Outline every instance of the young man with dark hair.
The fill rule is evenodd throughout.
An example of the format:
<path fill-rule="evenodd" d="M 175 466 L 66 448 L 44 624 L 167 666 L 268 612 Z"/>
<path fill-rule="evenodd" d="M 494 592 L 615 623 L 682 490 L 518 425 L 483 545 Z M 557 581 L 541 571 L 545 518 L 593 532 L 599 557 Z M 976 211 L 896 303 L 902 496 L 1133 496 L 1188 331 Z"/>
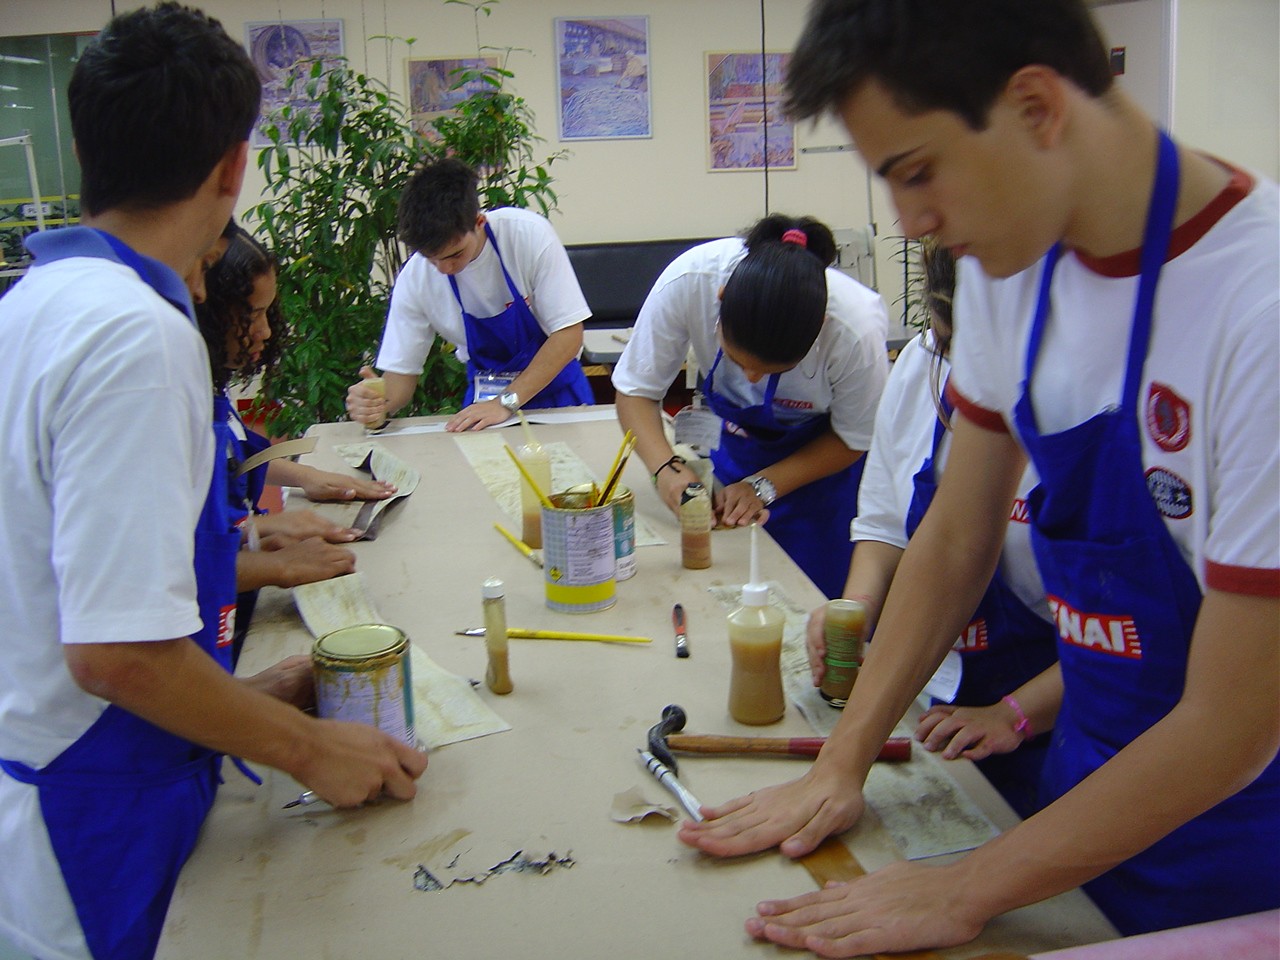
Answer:
<path fill-rule="evenodd" d="M 214 19 L 169 3 L 118 16 L 82 54 L 68 89 L 72 127 L 83 172 L 83 224 L 30 237 L 35 266 L 0 302 L 0 445 L 8 464 L 0 485 L 0 550 L 9 560 L 0 576 L 0 936 L 43 960 L 132 960 L 153 955 L 173 888 L 215 795 L 222 753 L 281 768 L 336 805 L 355 805 L 381 792 L 411 798 L 426 757 L 369 726 L 320 721 L 297 709 L 311 698 L 309 657 L 293 657 L 254 677 L 236 681 L 227 671 L 234 618 L 237 533 L 227 516 L 224 451 L 215 449 L 208 361 L 183 280 L 226 225 L 240 190 L 260 91 L 253 65 Z"/>
<path fill-rule="evenodd" d="M 353 421 L 375 422 L 405 406 L 411 399 L 436 334 L 451 342 L 467 365 L 468 383 L 461 411 L 446 425 L 450 431 L 475 430 L 508 420 L 520 407 L 558 407 L 593 403 L 592 393 L 577 358 L 582 346 L 582 323 L 591 315 L 565 251 L 548 220 L 537 214 L 513 207 L 480 212 L 477 173 L 460 160 L 449 158 L 425 166 L 412 177 L 401 198 L 398 215 L 400 239 L 414 252 L 396 280 L 377 366 L 384 370 L 385 400 L 364 383 L 377 375 L 369 366 L 361 370 L 361 380 L 348 389 L 347 411 Z"/>
<path fill-rule="evenodd" d="M 840 957 L 966 942 L 993 916 L 1082 884 L 1123 934 L 1180 926 L 1280 906 L 1280 716 L 1280 447 L 1280 267 L 1277 186 L 1214 158 L 1173 144 L 1108 77 L 1104 45 L 1080 0 L 817 0 L 786 80 L 795 116 L 836 111 L 868 165 L 886 179 L 908 236 L 933 236 L 961 257 L 953 358 L 954 442 L 937 497 L 903 556 L 854 695 L 819 758 L 806 776 L 707 811 L 707 822 L 682 826 L 683 840 L 714 855 L 734 855 L 773 846 L 799 857 L 863 813 L 862 782 L 878 748 L 948 649 L 995 565 L 1014 490 L 1028 456 L 1042 479 L 1029 498 L 1034 549 L 1058 627 L 1062 692 L 1022 707 L 1037 729 L 1055 725 L 1045 782 L 1052 804 L 1007 833 L 943 868 L 899 863 L 854 882 L 789 900 L 761 903 L 746 927 L 753 936 Z"/>

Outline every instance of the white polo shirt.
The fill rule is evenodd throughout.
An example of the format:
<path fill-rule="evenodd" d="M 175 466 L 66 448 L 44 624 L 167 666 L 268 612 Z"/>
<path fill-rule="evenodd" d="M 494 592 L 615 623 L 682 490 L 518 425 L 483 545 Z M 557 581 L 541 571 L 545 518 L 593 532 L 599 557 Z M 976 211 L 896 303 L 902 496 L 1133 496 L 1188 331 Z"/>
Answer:
<path fill-rule="evenodd" d="M 546 335 L 586 320 L 591 314 L 564 248 L 550 223 L 537 213 L 515 208 L 502 208 L 485 213 L 502 254 L 501 264 L 488 237 L 479 256 L 455 276 L 466 311 L 476 317 L 492 317 L 504 311 L 513 300 L 502 273 L 502 262 Z M 458 359 L 468 360 L 465 329 L 460 307 L 447 278 L 420 253 L 414 253 L 396 277 L 382 342 L 375 366 L 384 371 L 417 376 L 423 372 L 425 360 L 437 334 L 456 346 Z"/>
<path fill-rule="evenodd" d="M 779 423 L 798 422 L 815 414 L 830 413 L 832 429 L 851 450 L 866 450 L 870 446 L 877 406 L 888 375 L 886 348 L 888 314 L 881 296 L 836 270 L 825 270 L 828 295 L 826 322 L 810 351 L 798 365 L 780 376 L 772 408 Z M 677 376 L 691 346 L 700 372 L 705 376 L 718 352 L 719 293 L 747 251 L 741 238 L 725 238 L 696 246 L 677 257 L 660 275 L 640 311 L 632 333 L 611 378 L 617 392 L 660 401 Z M 735 362 L 724 356 L 716 369 L 715 390 L 742 406 L 762 403 L 767 380 L 752 384 Z"/>
<path fill-rule="evenodd" d="M 1137 416 L 1147 486 L 1170 534 L 1204 589 L 1280 597 L 1280 205 L 1275 184 L 1235 171 L 1231 184 L 1197 216 L 1175 230 L 1156 293 L 1152 335 L 1140 386 Z M 1087 259 L 1070 252 L 1063 255 L 1053 275 L 1050 316 L 1033 379 L 1032 397 L 1041 433 L 1059 433 L 1119 402 L 1137 285 L 1138 255 L 1132 252 L 1102 259 Z M 1021 392 L 1025 356 L 1041 272 L 1039 264 L 1003 281 L 988 278 L 968 257 L 960 262 L 952 382 L 958 407 L 975 423 L 996 430 L 1014 430 L 1013 411 Z"/>

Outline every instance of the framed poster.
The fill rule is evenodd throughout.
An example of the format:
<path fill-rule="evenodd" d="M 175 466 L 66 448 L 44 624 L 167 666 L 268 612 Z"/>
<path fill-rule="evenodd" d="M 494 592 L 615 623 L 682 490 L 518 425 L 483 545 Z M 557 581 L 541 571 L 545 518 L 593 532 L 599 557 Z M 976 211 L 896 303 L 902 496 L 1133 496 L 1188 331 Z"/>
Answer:
<path fill-rule="evenodd" d="M 315 58 L 340 58 L 344 52 L 343 23 L 342 19 L 318 19 L 314 20 L 280 20 L 268 22 L 248 22 L 245 26 L 246 45 L 263 84 L 261 116 L 251 136 L 251 146 L 268 147 L 272 142 L 266 132 L 274 127 L 279 129 L 278 116 L 281 109 L 287 105 L 295 111 L 314 112 L 317 104 L 305 96 L 305 80 L 311 69 L 311 60 Z"/>
<path fill-rule="evenodd" d="M 460 71 L 498 67 L 498 58 L 494 56 L 463 58 L 406 58 L 408 100 L 412 126 L 415 132 L 433 140 L 437 138 L 432 123 L 436 118 L 451 113 L 459 102 L 478 92 L 494 88 L 482 80 L 472 80 L 459 87 L 455 87 L 461 76 Z"/>
<path fill-rule="evenodd" d="M 708 141 L 708 167 L 711 172 L 761 170 L 765 168 L 767 155 L 769 170 L 796 170 L 795 124 L 783 116 L 781 108 L 782 85 L 791 54 L 780 52 L 764 53 L 716 52 L 706 54 Z"/>
<path fill-rule="evenodd" d="M 556 18 L 555 23 L 555 47 L 557 56 L 559 132 L 560 140 L 623 139 L 652 137 L 649 62 L 648 17 L 639 16 L 611 18 Z"/>

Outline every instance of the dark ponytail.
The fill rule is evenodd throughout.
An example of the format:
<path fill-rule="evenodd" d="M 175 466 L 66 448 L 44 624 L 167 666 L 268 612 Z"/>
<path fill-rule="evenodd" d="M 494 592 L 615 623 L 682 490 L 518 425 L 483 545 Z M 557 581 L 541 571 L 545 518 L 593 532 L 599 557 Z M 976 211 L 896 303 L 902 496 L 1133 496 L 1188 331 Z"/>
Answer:
<path fill-rule="evenodd" d="M 827 292 L 824 264 L 797 242 L 761 242 L 752 247 L 730 276 L 723 291 L 720 314 L 722 336 L 732 346 L 765 363 L 796 365 L 805 357 L 820 333 L 826 314 Z"/>
<path fill-rule="evenodd" d="M 831 266 L 837 258 L 837 246 L 832 231 L 822 222 L 808 216 L 796 218 L 783 214 L 772 214 L 756 222 L 746 231 L 745 242 L 749 252 L 764 242 L 780 242 L 789 230 L 798 230 L 806 236 L 805 248 L 818 259 L 823 267 Z"/>

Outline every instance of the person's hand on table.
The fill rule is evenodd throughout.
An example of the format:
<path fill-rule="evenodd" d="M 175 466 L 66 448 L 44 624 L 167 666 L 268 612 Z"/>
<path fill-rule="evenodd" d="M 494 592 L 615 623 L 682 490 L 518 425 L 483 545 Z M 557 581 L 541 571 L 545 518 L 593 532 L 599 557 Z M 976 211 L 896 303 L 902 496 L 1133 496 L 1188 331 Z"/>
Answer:
<path fill-rule="evenodd" d="M 314 738 L 300 749 L 301 759 L 287 771 L 323 800 L 335 807 L 353 807 L 372 801 L 385 794 L 395 799 L 408 800 L 416 795 L 416 781 L 425 771 L 428 761 L 426 753 L 413 748 L 368 724 L 316 719 L 314 730 Z"/>
<path fill-rule="evenodd" d="M 496 398 L 471 404 L 452 417 L 446 424 L 446 432 L 460 432 L 480 430 L 492 425 L 503 423 L 513 415 Z"/>
<path fill-rule="evenodd" d="M 347 388 L 346 409 L 350 421 L 364 423 L 377 423 L 389 416 L 388 402 L 385 396 L 366 385 L 366 380 L 378 378 L 378 373 L 367 365 L 360 370 L 361 379 Z"/>
<path fill-rule="evenodd" d="M 813 851 L 826 837 L 849 829 L 862 815 L 865 805 L 859 782 L 851 778 L 812 769 L 799 779 L 759 790 L 716 807 L 703 807 L 705 819 L 702 823 L 684 822 L 677 835 L 681 841 L 706 853 L 718 856 L 735 856 L 764 850 L 777 845 L 785 856 L 796 858 Z"/>
<path fill-rule="evenodd" d="M 262 540 L 262 550 L 256 554 L 241 554 L 241 562 L 257 562 L 270 564 L 268 582 L 275 586 L 286 588 L 317 582 L 352 573 L 356 567 L 355 554 L 350 550 L 327 542 L 319 536 L 298 540 L 282 534 Z"/>
<path fill-rule="evenodd" d="M 289 657 L 244 680 L 246 684 L 264 693 L 304 710 L 311 708 L 315 703 L 314 676 L 311 656 L 303 654 Z"/>
<path fill-rule="evenodd" d="M 940 752 L 944 759 L 963 758 L 976 761 L 995 754 L 1012 752 L 1024 742 L 1024 735 L 1014 728 L 1020 719 L 1009 706 L 1002 702 L 984 707 L 958 707 L 946 704 L 933 705 L 920 718 L 914 736 L 929 752 Z"/>
<path fill-rule="evenodd" d="M 349 543 L 359 538 L 361 531 L 336 524 L 312 510 L 287 510 L 258 516 L 253 519 L 259 535 L 264 538 L 281 535 L 300 540 L 317 537 L 331 543 Z"/>
<path fill-rule="evenodd" d="M 754 938 L 809 951 L 823 957 L 845 958 L 918 949 L 953 946 L 969 942 L 979 934 L 988 919 L 976 904 L 975 879 L 961 875 L 961 865 L 925 866 L 901 860 L 858 879 L 785 900 L 759 902 L 756 916 L 745 921 L 746 932 Z"/>
<path fill-rule="evenodd" d="M 743 481 L 737 481 L 717 490 L 716 503 L 716 513 L 722 526 L 728 527 L 745 526 L 755 522 L 766 523 L 769 513 L 751 485 Z"/>
<path fill-rule="evenodd" d="M 352 477 L 332 472 L 316 470 L 312 473 L 307 473 L 299 485 L 307 499 L 316 501 L 384 500 L 392 496 L 398 491 L 394 484 L 382 481 Z"/>

